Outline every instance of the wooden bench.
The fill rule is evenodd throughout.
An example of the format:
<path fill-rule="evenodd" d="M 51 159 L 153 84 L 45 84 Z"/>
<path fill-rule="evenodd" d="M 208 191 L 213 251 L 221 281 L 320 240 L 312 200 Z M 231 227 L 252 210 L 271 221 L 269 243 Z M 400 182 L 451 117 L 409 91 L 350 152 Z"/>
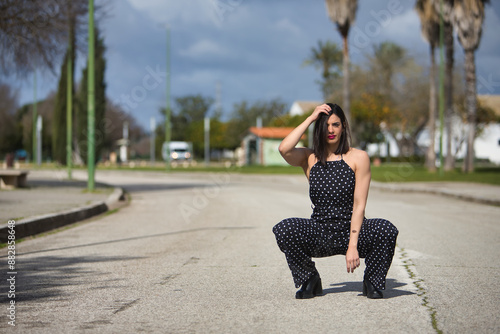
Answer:
<path fill-rule="evenodd" d="M 18 170 L 0 169 L 0 189 L 11 189 L 19 187 L 26 187 L 27 173 L 28 175 L 29 171 L 23 170 Z"/>

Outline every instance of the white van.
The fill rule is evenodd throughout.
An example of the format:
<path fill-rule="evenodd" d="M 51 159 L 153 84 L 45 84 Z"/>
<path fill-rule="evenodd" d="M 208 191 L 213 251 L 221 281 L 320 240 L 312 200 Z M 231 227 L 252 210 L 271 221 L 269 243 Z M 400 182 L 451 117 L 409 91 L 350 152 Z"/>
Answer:
<path fill-rule="evenodd" d="M 192 160 L 192 143 L 188 142 L 176 141 L 171 141 L 169 146 L 170 148 L 170 161 L 183 160 Z M 165 161 L 167 160 L 167 142 L 164 142 L 162 148 L 162 156 Z"/>

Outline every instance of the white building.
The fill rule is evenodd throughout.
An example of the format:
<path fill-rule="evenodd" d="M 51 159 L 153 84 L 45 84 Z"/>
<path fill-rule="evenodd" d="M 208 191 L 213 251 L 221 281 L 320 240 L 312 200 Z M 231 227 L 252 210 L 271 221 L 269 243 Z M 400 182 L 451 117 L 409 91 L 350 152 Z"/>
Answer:
<path fill-rule="evenodd" d="M 500 164 L 500 123 L 491 123 L 485 126 L 481 134 L 477 136 L 474 143 L 475 157 L 478 159 L 486 159 L 496 164 Z M 466 140 L 467 136 L 467 126 L 457 115 L 452 121 L 452 133 L 451 150 L 457 159 L 462 159 L 465 157 L 467 144 Z M 494 110 L 496 114 L 500 116 L 500 95 L 479 95 L 478 99 L 482 105 L 486 106 Z M 371 156 L 380 152 L 380 156 L 384 157 L 387 156 L 387 150 L 384 145 L 374 144 L 369 144 L 367 150 Z M 428 129 L 424 129 L 418 138 L 417 143 L 420 147 L 425 148 L 429 146 L 430 142 Z M 390 135 L 386 134 L 386 138 L 390 143 L 391 156 L 398 156 L 399 152 L 396 142 Z M 438 155 L 440 148 L 439 142 L 440 136 L 439 125 L 439 121 L 436 122 L 435 146 L 435 151 Z M 446 156 L 447 152 L 446 146 L 447 138 L 446 130 L 444 130 L 443 137 L 443 155 Z"/>
<path fill-rule="evenodd" d="M 312 113 L 312 112 L 316 106 L 320 105 L 324 102 L 314 101 L 295 101 L 292 105 L 290 109 L 289 114 L 292 116 L 301 115 L 305 113 Z"/>

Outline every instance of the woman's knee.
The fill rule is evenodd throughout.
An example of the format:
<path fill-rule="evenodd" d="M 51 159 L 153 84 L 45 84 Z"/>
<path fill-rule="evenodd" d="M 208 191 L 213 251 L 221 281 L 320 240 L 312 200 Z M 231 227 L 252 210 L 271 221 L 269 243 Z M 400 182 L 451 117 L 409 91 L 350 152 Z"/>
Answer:
<path fill-rule="evenodd" d="M 279 222 L 278 224 L 274 225 L 272 229 L 273 233 L 277 236 L 280 232 L 282 229 L 283 221 Z"/>
<path fill-rule="evenodd" d="M 290 218 L 283 220 L 274 226 L 272 230 L 275 235 L 278 236 L 289 234 L 289 233 L 292 229 L 292 222 Z"/>
<path fill-rule="evenodd" d="M 396 240 L 397 236 L 398 236 L 399 232 L 395 225 L 393 224 L 389 221 L 384 219 L 382 224 L 381 225 L 382 229 L 381 227 L 382 234 L 386 236 L 391 239 Z"/>
<path fill-rule="evenodd" d="M 294 240 L 293 231 L 293 222 L 289 219 L 285 219 L 274 226 L 272 230 L 275 236 L 277 244 L 281 250 L 281 251 L 285 252 L 286 250 L 289 246 L 290 240 Z"/>
<path fill-rule="evenodd" d="M 395 238 L 397 237 L 399 232 L 395 225 L 393 224 L 388 220 L 379 218 L 380 219 L 375 219 L 371 220 L 372 224 L 372 228 L 374 232 L 379 235 L 384 236 Z"/>

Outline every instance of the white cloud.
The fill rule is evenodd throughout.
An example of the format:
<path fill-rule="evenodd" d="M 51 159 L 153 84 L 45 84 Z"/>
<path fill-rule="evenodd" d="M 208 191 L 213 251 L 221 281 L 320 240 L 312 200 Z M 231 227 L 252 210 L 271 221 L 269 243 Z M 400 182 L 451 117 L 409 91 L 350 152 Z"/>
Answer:
<path fill-rule="evenodd" d="M 289 18 L 282 18 L 282 19 L 278 21 L 275 25 L 278 30 L 283 32 L 292 34 L 294 37 L 298 37 L 303 35 L 300 27 L 290 21 Z"/>
<path fill-rule="evenodd" d="M 214 8 L 211 1 L 203 0 L 178 0 L 174 1 L 156 0 L 128 0 L 131 5 L 136 9 L 145 12 L 155 21 L 159 23 L 169 23 L 180 22 L 186 24 L 196 22 L 202 22 L 206 23 L 211 21 L 206 14 L 213 12 Z"/>
<path fill-rule="evenodd" d="M 208 56 L 227 56 L 231 52 L 224 46 L 220 45 L 212 40 L 207 39 L 203 39 L 198 41 L 194 44 L 191 45 L 186 49 L 179 51 L 180 55 L 198 59 Z"/>

